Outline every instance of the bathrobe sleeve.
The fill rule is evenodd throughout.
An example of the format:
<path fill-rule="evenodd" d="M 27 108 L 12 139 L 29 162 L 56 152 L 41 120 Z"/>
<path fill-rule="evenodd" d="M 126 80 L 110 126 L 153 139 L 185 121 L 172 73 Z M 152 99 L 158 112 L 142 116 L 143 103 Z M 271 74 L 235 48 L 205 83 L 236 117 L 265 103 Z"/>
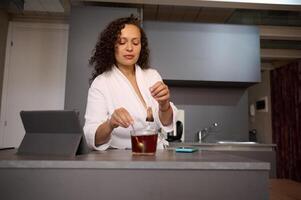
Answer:
<path fill-rule="evenodd" d="M 106 98 L 104 94 L 104 91 L 102 91 L 101 82 L 103 81 L 95 80 L 89 89 L 88 94 L 87 105 L 86 109 L 84 131 L 87 142 L 90 148 L 97 150 L 105 150 L 110 146 L 111 140 L 111 139 L 106 143 L 99 146 L 95 146 L 95 136 L 98 126 L 105 122 L 107 120 L 109 116 L 108 112 L 108 108 Z"/>
<path fill-rule="evenodd" d="M 159 123 L 159 125 L 164 131 L 165 133 L 170 132 L 174 130 L 174 127 L 176 127 L 176 123 L 177 109 L 173 103 L 171 101 L 170 103 L 171 109 L 172 107 L 173 115 L 173 120 L 171 124 L 167 126 L 164 126 L 161 122 L 159 116 L 159 106 L 157 102 L 156 102 L 157 106 L 155 106 L 154 114 L 154 118 L 157 123 Z M 156 82 L 161 81 L 163 82 L 162 78 L 158 72 L 154 69 L 150 69 L 151 75 L 149 75 L 151 79 L 150 87 L 151 86 L 153 86 Z M 153 100 L 156 101 L 155 99 Z"/>

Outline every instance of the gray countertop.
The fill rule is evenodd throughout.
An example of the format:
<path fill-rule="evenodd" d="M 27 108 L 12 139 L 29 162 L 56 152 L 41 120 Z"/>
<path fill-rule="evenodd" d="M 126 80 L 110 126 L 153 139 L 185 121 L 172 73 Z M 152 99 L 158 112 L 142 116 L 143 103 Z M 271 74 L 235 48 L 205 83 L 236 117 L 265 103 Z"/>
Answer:
<path fill-rule="evenodd" d="M 236 142 L 214 143 L 208 143 L 190 142 L 179 143 L 175 142 L 170 142 L 171 146 L 179 146 L 183 145 L 196 146 L 234 146 L 257 147 L 274 147 L 278 146 L 275 144 L 271 144 L 255 143 L 254 144 L 241 142 L 242 143 Z"/>
<path fill-rule="evenodd" d="M 80 155 L 72 158 L 43 156 L 24 156 L 16 155 L 16 150 L 2 150 L 0 153 L 0 168 L 54 168 L 99 169 L 175 169 L 184 170 L 188 169 L 197 170 L 263 170 L 270 170 L 270 164 L 268 163 L 234 155 L 224 154 L 220 152 L 210 151 L 202 151 L 202 150 L 192 153 L 177 153 L 173 150 L 158 150 L 155 156 L 133 156 L 130 150 L 118 150 L 94 151 L 85 155 Z"/>
<path fill-rule="evenodd" d="M 245 143 L 230 142 L 226 143 L 207 143 L 189 142 L 179 143 L 175 142 L 171 142 L 169 148 L 172 148 L 180 146 L 192 146 L 200 148 L 198 149 L 206 150 L 225 151 L 274 151 L 277 145 L 275 144 L 265 144 L 257 143 L 253 144 Z"/>

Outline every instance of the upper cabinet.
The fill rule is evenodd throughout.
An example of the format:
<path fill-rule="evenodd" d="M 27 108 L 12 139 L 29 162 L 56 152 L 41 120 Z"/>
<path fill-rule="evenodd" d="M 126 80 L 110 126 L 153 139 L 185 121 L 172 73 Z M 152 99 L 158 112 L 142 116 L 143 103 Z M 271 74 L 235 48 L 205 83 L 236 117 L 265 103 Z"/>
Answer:
<path fill-rule="evenodd" d="M 214 85 L 247 86 L 254 83 L 260 82 L 260 41 L 258 28 L 254 26 L 236 25 L 209 24 L 191 23 L 165 22 L 160 22 L 144 21 L 143 26 L 148 37 L 151 54 L 151 66 L 157 69 L 168 84 L 184 86 L 187 85 Z"/>

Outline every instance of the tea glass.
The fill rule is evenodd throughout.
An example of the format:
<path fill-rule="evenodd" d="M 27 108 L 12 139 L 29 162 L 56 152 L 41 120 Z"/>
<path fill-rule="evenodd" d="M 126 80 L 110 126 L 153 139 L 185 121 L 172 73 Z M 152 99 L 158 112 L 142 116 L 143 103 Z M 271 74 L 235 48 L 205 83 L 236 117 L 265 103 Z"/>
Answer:
<path fill-rule="evenodd" d="M 155 155 L 157 147 L 158 132 L 154 127 L 148 126 L 146 128 L 138 129 L 139 130 L 134 129 L 130 132 L 131 134 L 132 155 Z"/>

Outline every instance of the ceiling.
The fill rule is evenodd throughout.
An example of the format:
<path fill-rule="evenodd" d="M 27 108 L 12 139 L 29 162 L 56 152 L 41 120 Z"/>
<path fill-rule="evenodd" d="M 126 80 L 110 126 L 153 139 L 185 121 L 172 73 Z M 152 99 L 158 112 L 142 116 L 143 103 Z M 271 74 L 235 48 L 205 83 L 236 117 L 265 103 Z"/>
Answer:
<path fill-rule="evenodd" d="M 64 12 L 64 8 L 60 0 L 25 0 L 24 3 L 24 11 L 28 11 L 45 12 Z"/>
<path fill-rule="evenodd" d="M 260 28 L 261 44 L 261 57 L 263 70 L 270 70 L 297 59 L 301 59 L 301 0 L 278 0 L 276 5 L 267 3 L 261 4 L 257 2 L 271 2 L 271 0 L 205 0 L 151 0 L 147 1 L 131 0 L 116 0 L 110 1 L 96 0 L 92 1 L 66 0 L 25 0 L 24 5 L 24 9 L 16 9 L 12 12 L 14 17 L 19 18 L 35 18 L 43 16 L 45 18 L 61 17 L 67 20 L 70 12 L 70 5 L 76 5 L 80 4 L 89 5 L 114 6 L 128 6 L 140 8 L 142 14 L 143 20 L 170 21 L 183 22 L 206 23 L 239 24 L 256 25 Z M 23 0 L 15 0 L 10 2 L 19 2 Z M 251 2 L 254 4 L 246 3 L 244 4 L 240 2 Z"/>
<path fill-rule="evenodd" d="M 1 0 L 0 3 L 0 9 L 5 8 L 9 13 L 23 15 L 27 15 L 29 14 L 34 15 L 47 14 L 52 15 L 55 13 L 66 14 L 67 9 L 66 9 L 69 4 L 70 6 L 70 1 L 68 0 Z"/>

